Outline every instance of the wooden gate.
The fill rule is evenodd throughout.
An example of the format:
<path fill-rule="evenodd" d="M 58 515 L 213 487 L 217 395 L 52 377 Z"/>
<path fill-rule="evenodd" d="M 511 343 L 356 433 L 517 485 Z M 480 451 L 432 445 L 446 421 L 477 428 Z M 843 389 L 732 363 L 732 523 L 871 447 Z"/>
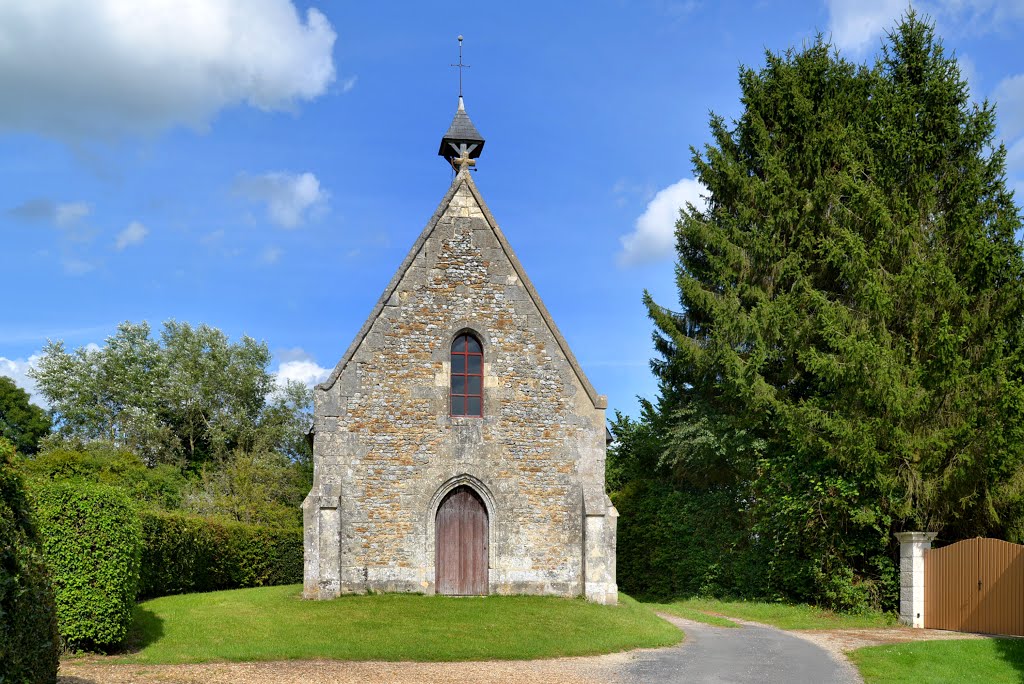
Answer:
<path fill-rule="evenodd" d="M 924 560 L 925 605 L 924 627 L 961 631 L 1024 636 L 1024 546 L 994 539 L 975 538 L 926 552 Z"/>
<path fill-rule="evenodd" d="M 436 593 L 450 595 L 484 595 L 488 593 L 488 518 L 486 508 L 475 491 L 466 486 L 460 486 L 448 494 L 439 506 L 436 518 L 435 542 L 436 546 Z"/>

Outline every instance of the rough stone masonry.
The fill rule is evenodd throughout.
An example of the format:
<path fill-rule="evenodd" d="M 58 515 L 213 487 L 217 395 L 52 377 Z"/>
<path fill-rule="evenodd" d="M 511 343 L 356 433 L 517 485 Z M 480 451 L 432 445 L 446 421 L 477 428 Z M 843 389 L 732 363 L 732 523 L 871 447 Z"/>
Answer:
<path fill-rule="evenodd" d="M 435 593 L 435 516 L 445 495 L 460 486 L 470 486 L 487 508 L 487 584 L 489 593 L 582 596 L 599 603 L 616 603 L 615 562 L 616 512 L 605 492 L 606 401 L 590 385 L 479 194 L 464 166 L 333 374 L 315 390 L 314 486 L 303 504 L 305 544 L 304 597 L 321 599 L 370 591 Z M 449 407 L 451 348 L 456 335 L 471 332 L 483 346 L 483 417 L 452 416 Z"/>

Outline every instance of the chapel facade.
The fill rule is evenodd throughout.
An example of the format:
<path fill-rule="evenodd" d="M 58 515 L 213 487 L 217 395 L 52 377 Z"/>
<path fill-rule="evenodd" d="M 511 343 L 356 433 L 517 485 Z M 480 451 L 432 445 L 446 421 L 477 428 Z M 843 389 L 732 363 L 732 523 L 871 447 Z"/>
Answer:
<path fill-rule="evenodd" d="M 451 186 L 331 376 L 314 390 L 314 484 L 303 504 L 305 554 L 304 597 L 321 599 L 371 591 L 465 595 L 522 593 L 585 597 L 598 603 L 616 603 L 615 554 L 617 513 L 605 491 L 606 401 L 590 384 L 482 198 L 469 172 L 485 143 L 467 115 L 460 94 L 457 114 L 438 151 L 457 171 Z"/>

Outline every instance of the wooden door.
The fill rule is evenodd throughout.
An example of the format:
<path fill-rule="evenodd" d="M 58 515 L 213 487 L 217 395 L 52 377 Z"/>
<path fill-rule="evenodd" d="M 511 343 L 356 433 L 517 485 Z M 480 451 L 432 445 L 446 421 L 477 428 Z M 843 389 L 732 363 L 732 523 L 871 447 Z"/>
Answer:
<path fill-rule="evenodd" d="M 448 595 L 486 595 L 488 591 L 488 514 L 480 497 L 470 487 L 460 486 L 448 494 L 442 502 L 437 511 L 435 540 L 436 550 L 436 593 Z"/>

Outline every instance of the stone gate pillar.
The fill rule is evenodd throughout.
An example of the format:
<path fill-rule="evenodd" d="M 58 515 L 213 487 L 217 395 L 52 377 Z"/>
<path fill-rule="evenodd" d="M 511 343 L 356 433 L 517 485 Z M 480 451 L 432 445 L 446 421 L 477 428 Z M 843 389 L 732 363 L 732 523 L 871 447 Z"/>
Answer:
<path fill-rule="evenodd" d="M 901 532 L 895 534 L 900 543 L 900 596 L 899 613 L 901 622 L 915 628 L 923 628 L 925 611 L 925 584 L 924 557 L 937 533 L 923 532 Z"/>

